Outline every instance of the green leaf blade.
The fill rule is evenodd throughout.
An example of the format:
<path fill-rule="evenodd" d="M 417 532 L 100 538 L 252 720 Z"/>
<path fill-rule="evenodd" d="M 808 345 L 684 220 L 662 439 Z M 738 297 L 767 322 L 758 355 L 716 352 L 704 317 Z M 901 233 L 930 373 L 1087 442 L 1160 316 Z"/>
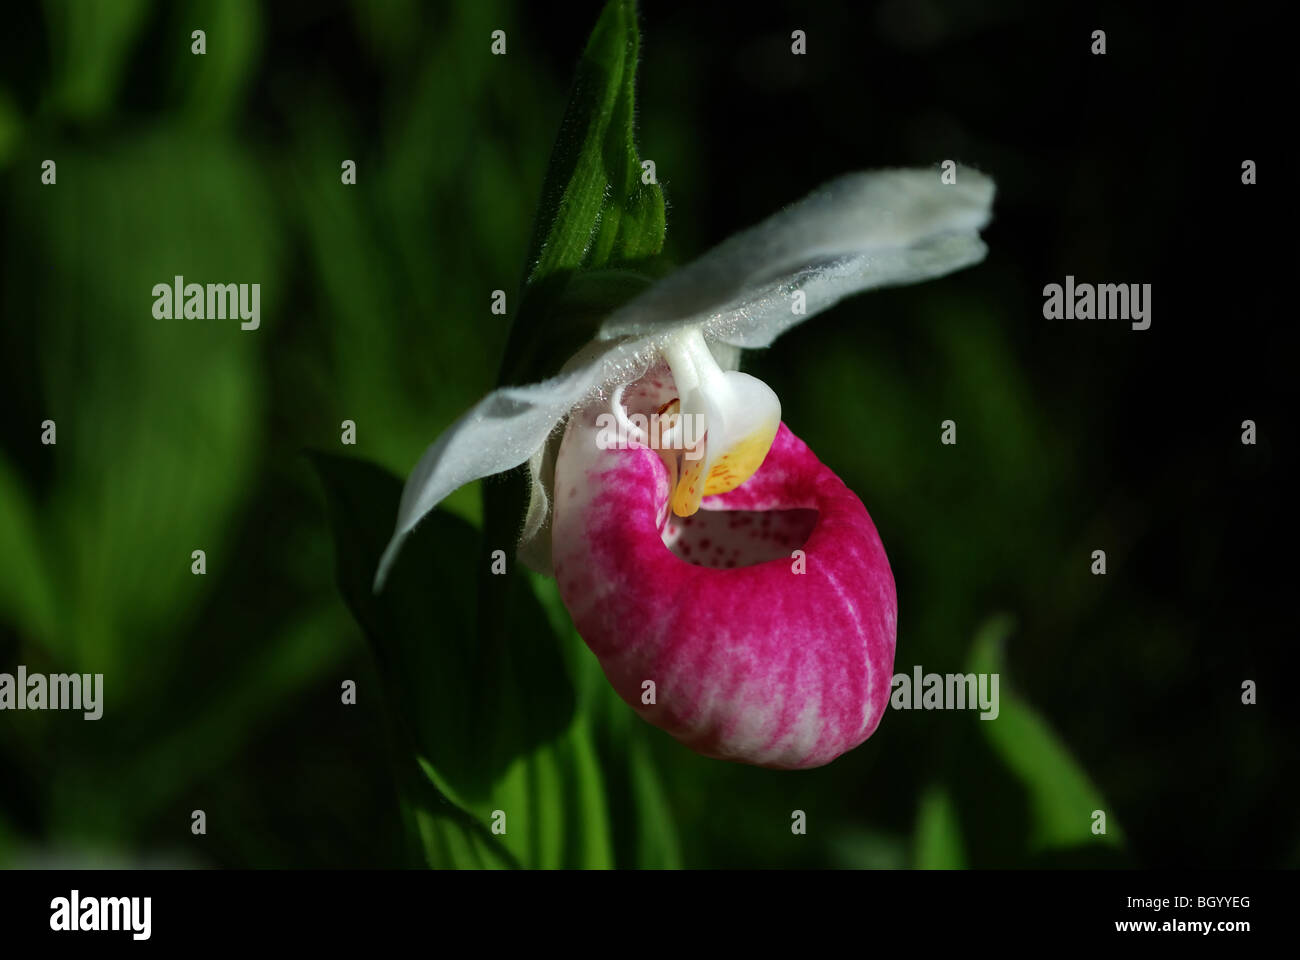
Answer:
<path fill-rule="evenodd" d="M 596 25 L 577 68 L 577 74 L 545 178 L 540 207 L 529 252 L 526 285 L 531 287 L 557 274 L 638 261 L 661 252 L 666 224 L 663 194 L 657 183 L 642 183 L 641 166 L 634 140 L 635 77 L 640 45 L 634 4 L 631 0 L 610 0 Z"/>
<path fill-rule="evenodd" d="M 1123 847 L 1123 833 L 1103 795 L 1045 718 L 1024 699 L 1004 687 L 1001 692 L 998 718 L 979 724 L 992 750 L 1020 780 L 1027 793 L 1033 819 L 1029 835 L 1031 848 L 1037 852 L 1092 847 Z M 969 663 L 973 672 L 1006 675 L 1003 645 L 1011 629 L 1010 617 L 994 617 L 978 632 Z M 1106 813 L 1106 833 L 1093 834 L 1094 810 Z"/>
<path fill-rule="evenodd" d="M 482 645 L 472 584 L 482 546 L 478 531 L 451 514 L 436 510 L 414 535 L 382 594 L 372 594 L 369 575 L 385 542 L 401 487 L 397 478 L 367 461 L 316 453 L 311 457 L 323 484 L 335 539 L 340 590 L 374 652 L 390 710 L 397 778 L 412 830 L 427 865 L 447 867 L 608 867 L 613 863 L 603 782 L 589 728 L 576 711 L 574 688 L 548 617 L 529 578 L 514 574 L 491 578 L 508 588 L 501 603 L 500 645 Z"/>
<path fill-rule="evenodd" d="M 967 865 L 960 823 L 953 797 L 943 785 L 935 784 L 927 788 L 920 799 L 915 832 L 915 864 L 918 869 L 964 869 Z"/>

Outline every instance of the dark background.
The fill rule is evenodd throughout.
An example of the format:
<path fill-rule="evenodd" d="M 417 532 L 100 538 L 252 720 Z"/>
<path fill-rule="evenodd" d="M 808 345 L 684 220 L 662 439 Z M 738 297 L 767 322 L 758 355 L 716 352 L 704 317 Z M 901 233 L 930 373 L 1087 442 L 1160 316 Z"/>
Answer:
<path fill-rule="evenodd" d="M 864 294 L 816 318 L 745 363 L 781 396 L 786 421 L 862 497 L 882 534 L 900 590 L 897 670 L 956 671 L 991 661 L 1001 671 L 1004 723 L 958 713 L 891 712 L 869 743 L 822 770 L 789 775 L 705 761 L 654 731 L 647 737 L 671 816 L 664 860 L 692 866 L 1291 866 L 1298 862 L 1289 536 L 1284 533 L 1283 453 L 1290 444 L 1287 286 L 1295 266 L 1289 176 L 1278 134 L 1293 122 L 1291 59 L 1279 16 L 1249 4 L 1176 13 L 1091 5 L 1081 15 L 1012 3 L 684 4 L 642 3 L 638 141 L 669 198 L 668 252 L 682 262 L 845 170 L 957 160 L 992 174 L 999 190 L 984 264 L 928 285 Z M 12 15 L 0 45 L 0 351 L 0 670 L 105 672 L 105 719 L 54 713 L 0 713 L 0 865 L 378 866 L 407 862 L 370 654 L 333 587 L 333 550 L 304 447 L 356 453 L 403 476 L 444 426 L 492 385 L 507 327 L 487 310 L 491 289 L 516 290 L 547 156 L 597 4 L 136 2 L 36 4 Z M 222 321 L 154 321 L 149 289 L 179 273 L 198 281 L 261 281 L 263 329 L 249 335 Z M 1065 279 L 1153 284 L 1152 328 L 1136 333 L 1123 320 L 1043 320 L 1042 287 Z M 467 488 L 449 506 L 477 521 L 478 495 Z M 790 837 L 791 808 L 809 811 L 809 836 Z M 338 447 L 341 419 L 357 421 L 358 447 Z M 358 706 L 339 705 L 341 680 L 358 680 Z M 208 576 L 190 576 L 190 550 L 207 550 Z M 940 421 L 958 422 L 958 446 L 938 444 Z M 357 161 L 358 186 L 339 185 L 341 160 Z M 1107 837 L 1089 833 L 1091 809 L 1107 811 Z M 508 32 L 507 57 L 487 54 L 496 28 Z M 208 812 L 208 836 L 189 834 L 194 808 Z M 194 28 L 207 29 L 208 55 L 190 56 Z M 57 420 L 58 446 L 39 444 L 44 419 Z M 58 161 L 57 187 L 39 183 L 45 158 Z M 789 54 L 794 28 L 807 31 L 807 56 Z M 1107 31 L 1107 55 L 1090 55 L 1092 29 Z M 1241 185 L 1242 160 L 1257 161 L 1259 184 Z M 641 863 L 635 845 L 620 840 L 618 863 Z M 1088 573 L 1097 548 L 1107 550 L 1107 576 Z M 1246 418 L 1258 423 L 1258 445 L 1239 443 Z M 1240 703 L 1246 679 L 1258 683 L 1258 705 Z"/>

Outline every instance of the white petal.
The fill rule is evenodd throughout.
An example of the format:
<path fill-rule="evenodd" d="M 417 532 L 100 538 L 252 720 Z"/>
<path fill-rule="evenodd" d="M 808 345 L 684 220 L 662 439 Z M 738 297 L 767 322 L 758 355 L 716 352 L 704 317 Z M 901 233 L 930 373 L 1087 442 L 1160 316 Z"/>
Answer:
<path fill-rule="evenodd" d="M 475 480 L 514 468 L 537 456 L 554 428 L 577 406 L 612 385 L 636 379 L 655 355 L 653 346 L 643 339 L 617 343 L 601 342 L 587 345 L 555 378 L 536 384 L 495 389 L 453 424 L 426 450 L 407 481 L 401 498 L 394 533 L 381 558 L 373 589 L 380 591 L 404 541 L 420 520 L 456 489 Z M 530 523 L 530 534 L 537 533 L 536 525 Z"/>
<path fill-rule="evenodd" d="M 888 170 L 842 176 L 758 225 L 736 235 L 681 270 L 676 271 L 612 314 L 601 328 L 601 337 L 658 336 L 680 327 L 704 323 L 709 336 L 741 347 L 766 346 L 781 332 L 854 293 L 875 287 L 902 284 L 938 276 L 980 261 L 986 250 L 977 233 L 989 221 L 994 190 L 993 180 L 971 169 L 959 168 L 955 185 L 942 183 L 938 169 Z M 807 299 L 804 314 L 793 313 L 793 291 L 803 289 Z"/>
<path fill-rule="evenodd" d="M 910 284 L 937 277 L 980 262 L 988 250 L 976 233 L 944 235 L 911 247 L 847 257 L 816 266 L 724 306 L 703 327 L 709 339 L 745 348 L 767 347 L 781 334 L 811 316 L 828 309 L 842 299 L 872 288 Z M 793 293 L 801 289 L 805 296 L 805 312 L 801 315 L 792 312 Z"/>
<path fill-rule="evenodd" d="M 517 551 L 517 559 L 529 568 L 548 577 L 553 575 L 551 555 L 551 501 L 550 492 L 554 487 L 555 456 L 560 437 L 556 434 L 529 459 L 530 490 L 529 502 Z"/>
<path fill-rule="evenodd" d="M 540 384 L 494 390 L 459 419 L 425 452 L 407 481 L 401 499 L 394 533 L 381 559 L 374 583 L 377 592 L 382 586 L 406 536 L 445 497 L 466 483 L 519 466 L 533 456 L 575 402 L 581 399 L 589 386 L 581 370 Z"/>
<path fill-rule="evenodd" d="M 711 341 L 709 345 L 710 350 L 722 370 L 726 371 L 738 370 L 740 364 L 741 348 L 721 341 Z"/>

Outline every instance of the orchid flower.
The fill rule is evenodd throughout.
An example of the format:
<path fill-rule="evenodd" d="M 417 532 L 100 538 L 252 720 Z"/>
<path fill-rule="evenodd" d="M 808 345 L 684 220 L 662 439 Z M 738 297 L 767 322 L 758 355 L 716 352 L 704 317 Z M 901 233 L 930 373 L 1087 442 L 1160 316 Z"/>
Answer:
<path fill-rule="evenodd" d="M 877 728 L 888 702 L 895 647 L 896 597 L 892 572 L 878 533 L 861 500 L 782 423 L 779 399 L 766 384 L 736 369 L 741 349 L 766 347 L 789 328 L 858 291 L 937 277 L 981 261 L 987 250 L 978 233 L 989 220 L 994 188 L 989 177 L 964 169 L 957 183 L 943 183 L 936 170 L 898 169 L 844 175 L 654 284 L 605 318 L 596 337 L 551 380 L 496 389 L 452 425 L 422 457 L 405 486 L 392 539 L 380 561 L 375 587 L 379 591 L 407 535 L 445 496 L 468 482 L 528 464 L 533 483 L 518 555 L 532 567 L 553 575 L 576 627 L 619 695 L 644 718 L 703 755 L 777 768 L 819 767 L 863 742 Z M 601 426 L 612 418 L 631 435 L 627 444 L 601 443 Z M 637 425 L 657 414 L 670 427 L 648 434 Z"/>

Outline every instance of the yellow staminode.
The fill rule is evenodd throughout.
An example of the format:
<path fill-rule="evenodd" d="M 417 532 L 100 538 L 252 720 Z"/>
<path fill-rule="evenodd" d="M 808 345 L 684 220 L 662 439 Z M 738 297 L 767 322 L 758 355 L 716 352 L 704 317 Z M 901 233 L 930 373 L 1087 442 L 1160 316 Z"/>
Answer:
<path fill-rule="evenodd" d="M 686 330 L 663 348 L 679 392 L 681 417 L 697 416 L 703 423 L 699 441 L 682 456 L 680 472 L 671 495 L 672 511 L 679 516 L 691 516 L 698 510 L 703 497 L 732 491 L 751 477 L 761 465 L 775 437 L 780 421 L 780 403 L 774 392 L 762 381 L 738 371 L 722 371 L 698 330 Z"/>
<path fill-rule="evenodd" d="M 758 470 L 773 442 L 779 423 L 779 418 L 771 422 L 770 427 L 765 426 L 747 436 L 712 462 L 704 486 L 704 496 L 729 492 L 742 484 Z"/>

